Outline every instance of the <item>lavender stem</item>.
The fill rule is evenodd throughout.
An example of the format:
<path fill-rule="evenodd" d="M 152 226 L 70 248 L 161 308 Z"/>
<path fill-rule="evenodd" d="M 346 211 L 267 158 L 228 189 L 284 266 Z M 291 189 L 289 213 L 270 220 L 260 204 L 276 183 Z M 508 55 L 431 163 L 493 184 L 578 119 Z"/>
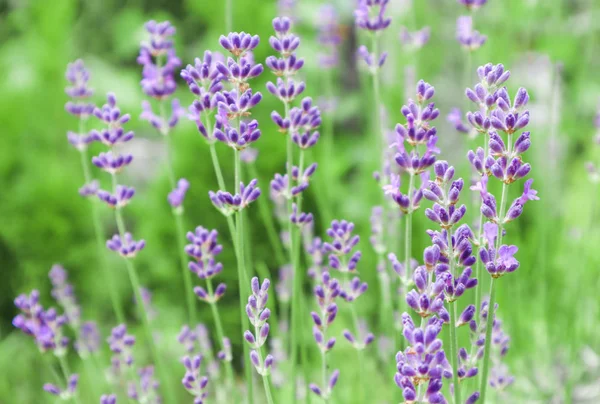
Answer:
<path fill-rule="evenodd" d="M 275 255 L 275 257 L 279 266 L 283 266 L 285 262 L 284 252 L 278 236 L 277 231 L 270 212 L 266 198 L 258 198 L 257 202 L 258 202 L 261 217 L 267 231 L 267 234 Z M 250 178 L 258 178 L 258 173 L 255 164 L 253 162 L 248 165 L 249 169 Z"/>
<path fill-rule="evenodd" d="M 261 374 L 266 397 L 268 404 L 274 404 L 274 402 L 271 391 L 268 374 L 264 373 Z M 256 350 L 259 359 L 259 363 L 265 364 L 264 363 L 262 352 L 262 347 L 258 347 Z M 254 329 L 255 331 L 255 335 L 260 335 L 260 331 L 259 327 L 255 325 Z"/>
<path fill-rule="evenodd" d="M 483 227 L 483 213 L 481 213 L 481 209 L 479 209 L 479 216 L 478 233 L 477 240 L 478 246 L 482 245 Z M 475 289 L 475 306 L 478 311 L 481 307 L 482 297 L 482 285 L 478 285 Z M 481 265 L 481 261 L 479 258 L 476 263 L 475 272 L 475 278 L 479 280 L 481 277 L 482 272 Z M 488 156 L 488 136 L 486 135 L 484 139 L 484 155 Z M 483 201 L 481 201 L 480 206 L 483 205 Z"/>
<path fill-rule="evenodd" d="M 171 385 L 168 381 L 169 380 L 165 372 L 165 368 L 156 347 L 149 322 L 148 315 L 141 292 L 141 286 L 136 269 L 131 259 L 125 259 L 128 274 L 130 281 L 139 310 L 139 314 L 143 324 L 153 360 L 159 370 L 165 391 L 168 399 L 167 402 L 173 402 L 174 397 Z M 126 229 L 120 208 L 115 208 L 115 217 L 117 226 L 121 239 L 125 238 Z M 113 191 L 116 195 L 117 185 L 117 174 L 112 174 L 112 181 Z"/>
<path fill-rule="evenodd" d="M 211 299 L 210 304 L 212 313 L 215 324 L 217 335 L 221 349 L 224 350 L 225 348 L 223 344 L 224 338 L 224 334 L 221 320 L 219 312 L 215 301 Z M 233 389 L 234 378 L 232 365 L 230 360 L 226 360 L 225 365 L 228 389 Z M 206 283 L 208 292 L 210 296 L 214 296 L 214 291 L 211 278 L 207 278 Z"/>
<path fill-rule="evenodd" d="M 240 299 L 240 314 L 243 329 L 249 329 L 249 321 L 245 311 L 245 302 L 248 298 L 246 289 L 248 285 L 244 254 L 244 235 L 242 211 L 238 210 L 235 214 L 236 220 L 235 231 L 237 243 L 237 248 L 234 248 L 237 257 L 238 280 Z M 244 369 L 249 403 L 254 404 L 252 376 L 251 369 L 248 363 L 245 363 Z M 235 175 L 234 175 L 236 186 L 239 185 L 241 176 L 241 163 L 238 150 L 234 148 L 234 164 Z M 243 344 L 244 358 L 249 358 L 249 349 L 247 344 Z"/>
<path fill-rule="evenodd" d="M 106 257 L 105 245 L 101 221 L 97 208 L 96 201 L 90 201 L 92 216 L 97 247 L 97 252 L 109 290 L 113 310 L 119 323 L 124 323 L 124 313 L 118 297 L 117 291 L 114 284 L 114 278 L 110 272 Z M 84 174 L 85 183 L 88 184 L 92 181 L 92 177 L 89 164 L 90 159 L 88 157 L 86 148 L 80 152 L 82 169 Z M 81 134 L 85 133 L 85 120 L 80 117 L 79 126 L 79 133 Z"/>
<path fill-rule="evenodd" d="M 68 364 L 64 355 L 57 355 L 60 365 L 65 381 L 65 383 L 69 383 L 70 374 L 71 374 L 69 369 Z M 80 404 L 82 404 L 81 403 L 78 392 L 77 391 L 73 394 L 72 398 L 75 403 Z"/>
<path fill-rule="evenodd" d="M 461 399 L 460 388 L 458 376 L 458 343 L 456 321 L 457 323 L 457 315 L 456 310 L 457 303 L 453 300 L 449 305 L 450 322 L 449 326 L 450 334 L 450 356 L 453 376 L 454 394 L 454 402 L 458 404 L 462 403 Z M 447 251 L 449 267 L 449 273 L 456 279 L 453 254 L 454 254 L 452 239 L 452 227 L 447 229 L 448 246 Z"/>

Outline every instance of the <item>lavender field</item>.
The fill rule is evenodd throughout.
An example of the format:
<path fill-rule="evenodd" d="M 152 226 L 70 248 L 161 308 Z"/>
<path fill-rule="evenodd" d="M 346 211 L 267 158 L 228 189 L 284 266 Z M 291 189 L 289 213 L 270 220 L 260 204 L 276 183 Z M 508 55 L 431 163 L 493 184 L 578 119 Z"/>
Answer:
<path fill-rule="evenodd" d="M 0 4 L 0 120 L 4 124 L 0 150 L 0 261 L 5 278 L 0 287 L 0 403 L 192 403 L 196 404 L 415 403 L 599 403 L 600 395 L 600 123 L 600 4 L 592 0 L 243 0 L 13 1 Z"/>

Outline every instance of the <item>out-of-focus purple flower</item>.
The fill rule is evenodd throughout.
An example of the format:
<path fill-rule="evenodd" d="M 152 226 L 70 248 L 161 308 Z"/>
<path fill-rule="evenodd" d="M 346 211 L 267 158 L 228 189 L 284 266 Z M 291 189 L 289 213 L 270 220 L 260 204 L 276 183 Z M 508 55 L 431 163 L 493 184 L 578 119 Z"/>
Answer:
<path fill-rule="evenodd" d="M 89 321 L 82 324 L 79 331 L 79 337 L 75 343 L 75 348 L 80 356 L 85 359 L 87 357 L 91 354 L 95 353 L 99 350 L 101 341 L 100 333 L 97 326 L 95 322 Z"/>
<path fill-rule="evenodd" d="M 487 0 L 458 0 L 459 3 L 463 5 L 468 9 L 470 10 L 477 9 L 481 7 L 487 3 Z"/>
<path fill-rule="evenodd" d="M 239 156 L 241 161 L 248 164 L 251 164 L 255 162 L 258 156 L 259 150 L 251 147 L 247 147 L 240 151 L 240 155 Z"/>
<path fill-rule="evenodd" d="M 388 54 L 386 51 L 378 55 L 369 52 L 368 48 L 363 45 L 358 48 L 357 53 L 357 57 L 365 62 L 371 72 L 374 73 L 385 64 Z"/>
<path fill-rule="evenodd" d="M 65 269 L 60 264 L 54 264 L 49 273 L 49 277 L 53 286 L 51 293 L 52 296 L 56 301 L 64 310 L 64 314 L 70 326 L 76 329 L 78 329 L 81 316 L 81 309 L 77 302 L 74 292 L 73 286 L 67 282 L 68 278 L 68 275 Z"/>
<path fill-rule="evenodd" d="M 319 65 L 325 69 L 330 69 L 336 67 L 339 62 L 338 48 L 342 41 L 339 24 L 339 17 L 335 7 L 333 4 L 324 4 L 319 8 L 317 18 L 318 40 L 323 50 L 318 54 Z"/>
<path fill-rule="evenodd" d="M 167 199 L 172 208 L 181 210 L 185 197 L 190 185 L 188 181 L 184 178 L 180 178 L 177 183 L 177 187 L 171 191 L 168 195 Z"/>
<path fill-rule="evenodd" d="M 370 241 L 376 253 L 381 255 L 385 254 L 386 250 L 386 246 L 384 241 L 385 235 L 384 228 L 384 220 L 383 215 L 384 211 L 381 206 L 376 206 L 372 208 L 370 220 L 371 226 L 371 234 Z"/>
<path fill-rule="evenodd" d="M 447 121 L 459 132 L 467 134 L 471 134 L 471 129 L 464 124 L 461 110 L 458 108 L 453 108 L 447 116 Z"/>
<path fill-rule="evenodd" d="M 192 357 L 186 356 L 181 360 L 186 370 L 185 374 L 182 380 L 183 385 L 189 393 L 193 395 L 195 404 L 202 403 L 204 399 L 209 395 L 206 389 L 209 380 L 208 377 L 200 375 L 203 357 L 201 355 L 197 355 Z"/>
<path fill-rule="evenodd" d="M 100 396 L 100 404 L 116 404 L 117 402 L 117 396 L 114 394 L 110 394 L 106 395 L 107 394 Z"/>
<path fill-rule="evenodd" d="M 121 185 L 117 185 L 115 194 L 113 194 L 108 191 L 103 190 L 99 190 L 95 193 L 99 199 L 104 202 L 111 208 L 121 209 L 129 204 L 135 193 L 135 189 L 134 188 Z"/>
<path fill-rule="evenodd" d="M 110 151 L 105 153 L 100 153 L 99 155 L 92 158 L 92 163 L 99 168 L 113 175 L 119 173 L 121 170 L 132 162 L 133 158 L 132 154 L 115 154 Z"/>
<path fill-rule="evenodd" d="M 419 30 L 411 32 L 407 28 L 403 26 L 400 32 L 400 40 L 403 46 L 409 49 L 413 50 L 417 50 L 421 48 L 429 42 L 431 31 L 430 27 L 426 26 Z"/>
<path fill-rule="evenodd" d="M 141 44 L 140 53 L 137 59 L 138 64 L 143 66 L 141 85 L 144 93 L 151 97 L 161 100 L 173 94 L 176 88 L 176 83 L 174 77 L 175 71 L 181 64 L 180 59 L 176 56 L 172 37 L 175 33 L 175 28 L 167 21 L 162 22 L 150 21 L 144 25 L 149 35 L 149 39 Z"/>
<path fill-rule="evenodd" d="M 144 310 L 147 316 L 150 321 L 157 317 L 157 311 L 152 303 L 152 293 L 149 288 L 144 287 L 140 287 L 139 291 L 141 297 Z M 134 302 L 137 306 L 139 303 L 136 297 L 134 295 Z"/>
<path fill-rule="evenodd" d="M 260 196 L 261 192 L 257 185 L 257 180 L 253 179 L 246 185 L 240 183 L 239 193 L 233 195 L 228 192 L 220 190 L 216 192 L 209 191 L 209 197 L 214 205 L 220 212 L 226 216 L 229 216 L 237 211 L 246 208 L 249 204 L 253 202 Z"/>
<path fill-rule="evenodd" d="M 481 34 L 473 28 L 473 21 L 471 16 L 460 16 L 457 20 L 456 37 L 457 41 L 466 49 L 470 51 L 473 51 L 481 47 L 487 41 L 487 36 Z"/>
<path fill-rule="evenodd" d="M 296 203 L 293 203 L 292 208 L 292 212 L 290 216 L 290 221 L 295 225 L 302 228 L 302 227 L 310 225 L 313 221 L 313 217 L 312 213 L 298 212 L 298 208 Z"/>
<path fill-rule="evenodd" d="M 140 119 L 147 121 L 163 135 L 168 135 L 170 129 L 174 128 L 185 114 L 185 110 L 181 105 L 178 99 L 173 99 L 171 102 L 171 115 L 168 117 L 163 117 L 154 113 L 151 104 L 147 101 L 142 101 L 142 114 L 140 115 Z"/>
<path fill-rule="evenodd" d="M 296 21 L 298 19 L 297 4 L 297 0 L 277 0 L 277 7 L 278 11 L 277 15 L 284 16 L 289 18 L 293 21 Z"/>
<path fill-rule="evenodd" d="M 385 16 L 385 13 L 389 0 L 358 0 L 358 6 L 354 12 L 355 22 L 359 28 L 376 33 L 385 29 L 391 24 L 391 18 Z"/>
<path fill-rule="evenodd" d="M 352 345 L 354 349 L 359 350 L 363 350 L 375 340 L 375 335 L 368 331 L 366 322 L 363 320 L 359 322 L 357 333 L 355 334 L 348 330 L 347 329 L 343 331 L 343 335 L 346 340 Z"/>
<path fill-rule="evenodd" d="M 13 326 L 17 327 L 26 334 L 33 337 L 39 349 L 43 352 L 53 350 L 55 355 L 60 356 L 65 355 L 69 340 L 64 335 L 63 328 L 67 321 L 66 315 L 58 315 L 55 309 L 51 308 L 45 311 L 39 302 L 39 291 L 33 290 L 29 295 L 21 294 L 14 301 L 15 306 L 21 311 L 12 321 Z"/>
<path fill-rule="evenodd" d="M 124 324 L 120 324 L 112 329 L 110 337 L 107 340 L 110 349 L 113 353 L 113 356 L 111 360 L 113 373 L 117 377 L 128 372 L 128 370 L 132 368 L 134 363 L 133 351 L 133 347 L 135 343 L 135 337 L 131 335 L 127 334 L 127 329 Z"/>
<path fill-rule="evenodd" d="M 250 353 L 250 358 L 256 370 L 260 375 L 265 376 L 269 375 L 271 366 L 273 365 L 274 359 L 272 355 L 267 355 L 263 360 L 261 352 L 269 333 L 270 328 L 267 322 L 270 316 L 270 311 L 266 306 L 268 298 L 268 291 L 270 284 L 269 279 L 264 279 L 262 286 L 256 276 L 251 281 L 252 294 L 248 299 L 248 303 L 246 306 L 246 312 L 251 323 L 254 327 L 254 333 L 249 330 L 245 330 L 244 338 L 253 350 Z"/>
<path fill-rule="evenodd" d="M 161 399 L 158 394 L 159 382 L 154 377 L 154 366 L 147 366 L 138 370 L 139 380 L 131 381 L 128 385 L 128 397 L 139 402 L 157 404 L 161 404 Z"/>
<path fill-rule="evenodd" d="M 141 240 L 137 241 L 133 239 L 132 233 L 126 232 L 123 237 L 117 234 L 116 234 L 109 240 L 106 243 L 107 248 L 114 251 L 118 253 L 125 258 L 134 258 L 145 246 L 145 240 Z"/>
<path fill-rule="evenodd" d="M 70 131 L 67 134 L 67 139 L 70 144 L 76 149 L 81 152 L 85 151 L 91 143 L 95 142 L 100 140 L 97 131 L 92 131 L 89 133 L 80 134 Z"/>
<path fill-rule="evenodd" d="M 72 99 L 65 104 L 65 110 L 71 114 L 81 118 L 85 118 L 90 115 L 91 115 L 95 107 L 93 103 L 88 102 L 85 100 L 93 95 L 92 89 L 88 87 L 88 82 L 90 78 L 90 75 L 84 64 L 83 60 L 80 59 L 68 64 L 65 76 L 70 85 L 66 87 L 65 92 Z"/>
<path fill-rule="evenodd" d="M 43 389 L 47 392 L 53 395 L 58 396 L 62 400 L 68 401 L 75 397 L 78 383 L 79 376 L 77 374 L 73 374 L 69 376 L 66 387 L 67 388 L 63 389 L 53 384 L 48 383 L 44 384 Z"/>

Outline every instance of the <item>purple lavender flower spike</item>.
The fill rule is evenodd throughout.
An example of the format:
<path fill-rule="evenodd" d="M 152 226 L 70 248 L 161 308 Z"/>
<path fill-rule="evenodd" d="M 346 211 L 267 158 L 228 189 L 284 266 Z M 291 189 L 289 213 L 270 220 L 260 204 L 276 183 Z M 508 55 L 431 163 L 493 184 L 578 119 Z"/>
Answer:
<path fill-rule="evenodd" d="M 111 394 L 107 395 L 102 395 L 100 398 L 100 404 L 116 404 L 117 402 L 117 398 L 115 394 Z"/>
<path fill-rule="evenodd" d="M 171 114 L 167 117 L 163 117 L 154 113 L 151 104 L 147 101 L 142 101 L 142 109 L 143 111 L 139 118 L 148 122 L 163 135 L 168 135 L 169 131 L 174 128 L 185 114 L 185 110 L 181 105 L 178 99 L 173 99 L 171 102 Z"/>
<path fill-rule="evenodd" d="M 216 242 L 218 234 L 216 230 L 209 231 L 201 226 L 198 226 L 194 232 L 187 232 L 187 238 L 190 244 L 185 247 L 185 253 L 196 260 L 189 263 L 189 269 L 197 275 L 201 279 L 210 279 L 218 274 L 222 271 L 223 267 L 221 263 L 216 261 L 217 257 L 222 252 L 222 246 Z M 209 295 L 203 288 L 195 288 L 199 297 L 208 302 L 215 302 L 222 297 L 225 291 L 225 284 L 220 284 L 215 291 L 213 295 Z"/>
<path fill-rule="evenodd" d="M 202 403 L 204 399 L 209 395 L 206 389 L 209 381 L 208 377 L 200 375 L 203 358 L 202 355 L 197 355 L 193 357 L 186 356 L 181 360 L 186 370 L 185 374 L 182 380 L 182 384 L 187 391 L 194 396 L 194 403 Z"/>
<path fill-rule="evenodd" d="M 132 163 L 133 157 L 131 154 L 115 154 L 111 151 L 105 153 L 101 153 L 96 157 L 92 157 L 92 163 L 99 168 L 113 175 L 119 173 L 125 167 Z"/>
<path fill-rule="evenodd" d="M 401 27 L 400 35 L 399 37 L 401 42 L 404 47 L 410 50 L 417 50 L 422 48 L 429 42 L 431 31 L 430 27 L 426 26 L 419 30 L 411 32 L 405 27 Z"/>
<path fill-rule="evenodd" d="M 214 135 L 217 140 L 226 144 L 230 147 L 239 150 L 243 150 L 251 144 L 259 139 L 261 135 L 261 131 L 258 128 L 258 123 L 255 119 L 249 122 L 241 122 L 239 132 L 237 128 L 229 127 L 223 128 L 223 130 L 215 129 Z"/>
<path fill-rule="evenodd" d="M 81 152 L 87 150 L 88 146 L 92 143 L 99 140 L 99 136 L 97 132 L 93 131 L 89 133 L 80 134 L 70 131 L 67 134 L 67 139 L 70 144 L 76 149 Z"/>
<path fill-rule="evenodd" d="M 128 386 L 128 397 L 139 402 L 160 403 L 161 399 L 158 395 L 159 382 L 154 377 L 154 366 L 147 366 L 138 370 L 139 381 L 130 382 Z"/>
<path fill-rule="evenodd" d="M 77 374 L 73 374 L 69 376 L 66 388 L 62 389 L 56 385 L 48 383 L 44 384 L 43 389 L 47 392 L 53 395 L 58 396 L 63 400 L 69 400 L 75 397 L 78 383 L 79 376 Z"/>
<path fill-rule="evenodd" d="M 133 366 L 134 362 L 132 351 L 133 347 L 135 344 L 135 337 L 131 335 L 127 334 L 127 330 L 126 325 L 122 324 L 112 329 L 111 334 L 107 341 L 109 345 L 110 349 L 113 353 L 112 361 L 112 370 L 115 376 L 118 377 L 122 374 L 126 373 Z"/>
<path fill-rule="evenodd" d="M 250 147 L 247 147 L 240 151 L 240 160 L 245 163 L 250 164 L 254 163 L 256 160 L 258 156 L 258 150 L 254 148 Z"/>
<path fill-rule="evenodd" d="M 217 93 L 223 89 L 222 81 L 227 78 L 217 69 L 217 63 L 225 64 L 226 60 L 222 53 L 205 51 L 202 59 L 195 58 L 193 67 L 190 63 L 181 72 L 181 76 L 186 82 L 191 92 L 198 97 L 207 109 L 214 109 L 216 104 L 210 102 L 210 99 L 214 97 Z M 205 103 L 208 99 L 209 103 Z"/>
<path fill-rule="evenodd" d="M 355 22 L 359 28 L 376 33 L 385 29 L 391 24 L 391 18 L 385 17 L 385 13 L 389 0 L 359 0 L 357 8 L 354 12 Z"/>
<path fill-rule="evenodd" d="M 81 309 L 77 302 L 72 285 L 68 283 L 68 275 L 65 269 L 60 264 L 54 264 L 49 273 L 49 277 L 53 286 L 51 294 L 58 304 L 63 308 L 65 316 L 69 325 L 75 329 L 79 328 L 81 313 Z"/>
<path fill-rule="evenodd" d="M 250 110 L 260 102 L 262 98 L 261 92 L 253 93 L 250 88 L 239 94 L 237 88 L 229 92 L 223 92 L 217 103 L 219 114 L 217 117 L 217 123 L 225 127 L 229 126 L 227 121 L 233 120 L 239 118 L 251 116 Z"/>
<path fill-rule="evenodd" d="M 107 96 L 107 103 L 100 108 L 95 108 L 93 114 L 106 125 L 106 128 L 99 131 L 92 131 L 97 140 L 110 147 L 127 142 L 134 138 L 134 133 L 131 131 L 125 131 L 123 127 L 131 118 L 129 114 L 122 114 L 117 104 L 116 96 L 110 92 Z"/>
<path fill-rule="evenodd" d="M 156 99 L 161 100 L 173 94 L 176 88 L 175 78 L 174 80 L 175 69 L 181 65 L 180 59 L 176 56 L 172 38 L 175 33 L 175 28 L 167 21 L 162 22 L 150 21 L 146 23 L 145 28 L 149 35 L 149 41 L 142 42 L 139 55 L 137 59 L 138 64 L 143 66 L 141 86 L 145 94 Z"/>
<path fill-rule="evenodd" d="M 236 31 L 225 36 L 222 35 L 219 40 L 219 42 L 223 48 L 231 53 L 236 57 L 241 57 L 246 56 L 247 52 L 251 51 L 256 48 L 260 41 L 258 34 L 253 36 L 244 32 L 237 33 Z"/>
<path fill-rule="evenodd" d="M 172 208 L 181 213 L 183 208 L 183 204 L 185 197 L 190 185 L 188 181 L 184 178 L 180 178 L 177 183 L 177 187 L 171 191 L 168 195 L 167 199 Z"/>
<path fill-rule="evenodd" d="M 268 299 L 268 290 L 270 286 L 270 279 L 265 279 L 261 285 L 257 277 L 254 277 L 251 281 L 252 294 L 248 299 L 248 303 L 246 306 L 246 311 L 251 324 L 254 326 L 254 333 L 248 330 L 244 334 L 245 339 L 252 349 L 250 356 L 252 362 L 257 372 L 264 377 L 270 375 L 270 369 L 273 364 L 273 356 L 267 355 L 263 361 L 262 352 L 262 347 L 265 343 L 270 330 L 268 322 L 271 312 L 266 306 Z"/>
<path fill-rule="evenodd" d="M 107 248 L 114 251 L 118 253 L 125 258 L 134 258 L 145 246 L 145 240 L 141 240 L 137 241 L 133 239 L 132 233 L 126 232 L 123 237 L 117 234 L 112 237 L 111 239 L 106 242 Z"/>
<path fill-rule="evenodd" d="M 458 0 L 459 3 L 463 5 L 468 9 L 471 10 L 475 10 L 483 6 L 487 3 L 487 0 Z"/>
<path fill-rule="evenodd" d="M 82 118 L 86 118 L 94 112 L 95 104 L 85 101 L 93 95 L 92 89 L 88 87 L 90 76 L 89 72 L 86 68 L 82 59 L 77 60 L 68 64 L 65 76 L 70 85 L 65 89 L 65 93 L 72 99 L 65 104 L 65 110 L 71 114 Z"/>
<path fill-rule="evenodd" d="M 100 333 L 97 326 L 95 322 L 89 321 L 81 325 L 79 333 L 79 337 L 75 343 L 75 348 L 78 353 L 81 357 L 85 359 L 90 355 L 95 353 L 99 350 L 101 341 Z"/>
<path fill-rule="evenodd" d="M 295 225 L 301 228 L 308 225 L 312 224 L 313 220 L 313 216 L 312 213 L 298 212 L 298 208 L 296 204 L 297 203 L 293 203 L 292 208 L 292 213 L 290 216 L 290 221 Z"/>
<path fill-rule="evenodd" d="M 487 39 L 487 36 L 481 34 L 477 31 L 473 29 L 473 22 L 471 16 L 460 16 L 457 20 L 456 37 L 457 41 L 466 49 L 470 51 L 474 51 L 484 45 Z"/>
<path fill-rule="evenodd" d="M 325 252 L 329 253 L 329 266 L 343 273 L 348 272 L 352 272 L 356 270 L 356 266 L 362 255 L 360 251 L 355 251 L 353 254 L 352 251 L 359 241 L 359 236 L 352 234 L 354 228 L 354 224 L 345 220 L 339 221 L 335 220 L 331 222 L 331 226 L 327 231 L 327 235 L 333 240 L 330 242 L 325 242 L 323 246 Z"/>
<path fill-rule="evenodd" d="M 108 191 L 103 190 L 99 190 L 95 193 L 99 199 L 104 202 L 111 208 L 121 209 L 129 204 L 135 193 L 135 189 L 134 188 L 121 185 L 116 186 L 116 191 L 114 195 Z"/>
<path fill-rule="evenodd" d="M 209 191 L 209 196 L 214 206 L 225 216 L 229 216 L 238 211 L 245 208 L 259 197 L 261 192 L 257 186 L 257 180 L 255 178 L 246 185 L 240 183 L 239 193 L 233 195 L 228 192 L 220 190 L 216 192 Z"/>
<path fill-rule="evenodd" d="M 339 62 L 339 51 L 338 49 L 342 41 L 339 24 L 339 17 L 334 5 L 332 4 L 325 4 L 320 7 L 318 14 L 318 40 L 321 46 L 322 50 L 318 55 L 319 64 L 323 69 L 330 69 L 336 67 Z"/>
<path fill-rule="evenodd" d="M 97 180 L 93 180 L 79 188 L 79 195 L 85 198 L 89 197 L 94 196 L 96 195 L 99 189 L 99 183 Z"/>

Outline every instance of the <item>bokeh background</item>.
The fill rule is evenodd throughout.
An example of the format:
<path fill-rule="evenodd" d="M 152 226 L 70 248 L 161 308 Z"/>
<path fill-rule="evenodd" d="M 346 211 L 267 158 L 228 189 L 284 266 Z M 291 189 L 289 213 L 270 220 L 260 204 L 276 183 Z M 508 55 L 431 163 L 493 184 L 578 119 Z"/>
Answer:
<path fill-rule="evenodd" d="M 382 48 L 391 53 L 382 75 L 387 127 L 402 121 L 399 107 L 413 91 L 414 80 L 405 68 L 416 65 L 416 76 L 434 84 L 441 117 L 437 123 L 443 157 L 459 168 L 461 176 L 469 176 L 465 153 L 476 144 L 455 131 L 444 119 L 453 107 L 465 107 L 464 87 L 475 84 L 474 68 L 487 62 L 502 63 L 512 72 L 509 88 L 527 87 L 530 94 L 532 146 L 528 154 L 541 201 L 529 204 L 521 220 L 507 226 L 509 243 L 519 245 L 520 270 L 501 279 L 498 299 L 500 316 L 513 341 L 506 360 L 517 381 L 499 402 L 572 402 L 600 402 L 600 258 L 599 195 L 585 168 L 585 161 L 600 161 L 600 147 L 593 142 L 600 91 L 600 4 L 593 0 L 491 0 L 476 16 L 476 28 L 488 36 L 488 42 L 473 55 L 472 72 L 466 73 L 467 57 L 454 38 L 456 17 L 465 11 L 453 0 L 416 0 L 414 13 L 410 1 L 391 0 L 390 12 L 394 21 L 384 36 Z M 185 66 L 207 49 L 218 50 L 218 36 L 225 33 L 223 7 L 220 1 L 116 0 L 5 1 L 0 2 L 0 263 L 3 272 L 0 287 L 0 403 L 32 403 L 51 402 L 40 388 L 50 376 L 40 369 L 41 358 L 32 341 L 14 330 L 10 322 L 16 313 L 13 297 L 38 287 L 45 303 L 50 304 L 48 272 L 53 263 L 62 263 L 68 270 L 86 317 L 98 320 L 105 334 L 115 323 L 96 255 L 88 203 L 76 194 L 82 180 L 78 153 L 67 144 L 65 131 L 76 128 L 77 120 L 64 112 L 65 67 L 69 61 L 82 57 L 91 71 L 95 102 L 102 103 L 107 91 L 116 92 L 123 110 L 133 115 L 135 163 L 126 175 L 138 194 L 126 212 L 130 228 L 147 240 L 147 248 L 137 259 L 143 284 L 152 292 L 163 345 L 176 347 L 176 336 L 186 317 L 172 217 L 166 199 L 169 188 L 166 173 L 164 139 L 139 118 L 143 96 L 139 84 L 141 69 L 135 62 L 147 19 L 169 20 L 177 27 L 176 48 Z M 359 315 L 375 318 L 378 300 L 374 255 L 368 242 L 370 210 L 379 199 L 370 173 L 360 171 L 361 163 L 369 158 L 371 114 L 375 113 L 371 100 L 369 76 L 356 61 L 355 48 L 366 39 L 353 28 L 352 1 L 337 1 L 342 42 L 340 66 L 334 73 L 336 101 L 334 151 L 327 158 L 332 181 L 311 186 L 307 209 L 315 211 L 319 189 L 327 186 L 335 216 L 355 222 L 362 238 L 361 276 L 373 285 L 359 304 Z M 206 191 L 217 189 L 207 148 L 192 122 L 183 120 L 173 134 L 176 174 L 187 177 L 192 185 L 186 201 L 186 229 L 200 225 L 220 230 L 228 295 L 220 304 L 227 332 L 234 340 L 235 355 L 241 352 L 234 258 L 224 219 L 211 207 Z M 257 165 L 263 190 L 275 172 L 284 170 L 285 143 L 268 116 L 281 105 L 263 89 L 272 76 L 267 72 L 252 85 L 266 95 L 254 114 L 263 128 Z M 297 0 L 294 12 L 306 62 L 307 93 L 317 99 L 323 95 L 324 75 L 314 55 L 320 50 L 316 32 L 321 1 Z M 262 40 L 254 55 L 259 62 L 271 54 L 267 39 L 279 5 L 274 1 L 234 0 L 234 30 L 259 34 Z M 276 274 L 276 264 L 256 208 L 250 214 L 253 261 Z M 399 40 L 400 27 L 418 28 L 431 26 L 431 41 L 417 53 L 404 49 Z M 134 331 L 137 322 L 124 266 L 116 258 L 110 263 L 123 269 L 116 282 Z M 413 253 L 418 258 L 427 243 L 425 222 L 417 212 Z M 219 146 L 228 183 L 234 178 L 229 150 Z M 177 96 L 187 107 L 193 98 L 180 78 Z M 331 358 L 342 370 L 349 351 L 342 348 Z M 372 384 L 395 390 L 391 375 Z M 103 209 L 106 233 L 113 232 L 110 212 Z M 202 321 L 211 326 L 209 309 L 200 305 Z M 316 232 L 321 233 L 327 227 L 317 214 Z M 314 156 L 322 160 L 318 146 Z"/>

